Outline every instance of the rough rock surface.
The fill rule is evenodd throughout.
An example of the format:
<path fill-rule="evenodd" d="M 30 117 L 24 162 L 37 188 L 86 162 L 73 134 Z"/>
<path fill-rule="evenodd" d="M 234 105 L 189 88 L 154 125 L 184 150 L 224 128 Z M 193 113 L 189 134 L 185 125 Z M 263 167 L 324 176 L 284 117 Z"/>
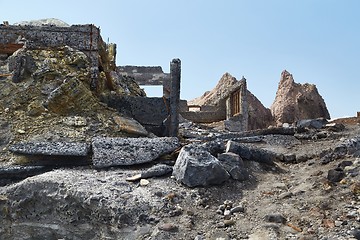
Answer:
<path fill-rule="evenodd" d="M 235 140 L 252 149 L 261 149 L 286 156 L 291 154 L 301 161 L 283 162 L 275 159 L 274 165 L 269 166 L 255 161 L 244 160 L 243 164 L 249 175 L 246 181 L 227 180 L 223 184 L 196 188 L 190 188 L 170 177 L 148 178 L 146 182 L 126 182 L 127 177 L 141 174 L 151 169 L 149 164 L 132 167 L 121 167 L 96 170 L 87 167 L 65 168 L 54 170 L 16 182 L 11 181 L 0 187 L 0 236 L 6 239 L 150 239 L 185 239 L 326 239 L 353 240 L 358 236 L 360 213 L 360 160 L 354 155 L 360 148 L 358 139 L 360 127 L 347 125 L 344 130 L 336 132 L 324 129 L 310 131 L 328 131 L 327 137 L 319 139 L 300 140 L 287 131 L 256 131 L 245 133 L 227 133 L 195 124 L 187 125 L 187 131 L 193 131 L 193 136 L 185 139 L 183 143 L 192 143 L 215 156 L 226 151 L 225 145 L 228 140 Z M 338 153 L 338 157 L 325 164 L 321 160 L 324 154 Z M 169 160 L 169 158 L 156 160 L 160 162 Z"/>
<path fill-rule="evenodd" d="M 51 156 L 51 155 L 74 156 L 88 156 L 90 149 L 90 145 L 85 143 L 58 142 L 22 142 L 11 145 L 9 148 L 10 151 L 20 154 L 33 155 L 47 155 Z"/>
<path fill-rule="evenodd" d="M 93 158 L 92 156 L 93 164 L 96 168 L 101 168 L 113 166 L 121 166 L 132 165 L 150 162 L 165 154 L 170 153 L 179 147 L 179 143 L 178 138 L 174 137 L 152 138 L 119 138 L 99 137 L 95 137 L 92 142 Z"/>
<path fill-rule="evenodd" d="M 207 151 L 202 148 L 197 147 L 192 145 L 188 145 L 183 147 L 180 152 L 173 169 L 173 176 L 179 181 L 190 187 L 201 186 L 207 186 L 216 184 L 220 184 L 229 179 L 230 175 L 229 174 L 222 165 L 218 159 L 213 156 Z"/>
<path fill-rule="evenodd" d="M 285 70 L 281 73 L 281 77 L 275 99 L 271 107 L 271 111 L 276 123 L 293 123 L 299 120 L 304 119 L 311 119 L 322 118 L 329 119 L 330 115 L 325 104 L 324 100 L 319 93 L 315 85 L 306 83 L 304 84 L 295 83 L 292 74 L 291 74 Z"/>

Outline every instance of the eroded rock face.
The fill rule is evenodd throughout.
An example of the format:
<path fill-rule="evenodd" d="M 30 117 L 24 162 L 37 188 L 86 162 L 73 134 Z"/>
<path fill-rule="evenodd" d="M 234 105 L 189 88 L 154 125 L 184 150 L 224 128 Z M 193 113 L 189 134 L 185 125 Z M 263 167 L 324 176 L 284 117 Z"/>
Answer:
<path fill-rule="evenodd" d="M 292 74 L 284 70 L 281 75 L 280 83 L 279 84 L 275 99 L 271 107 L 271 111 L 273 115 L 275 120 L 277 124 L 284 123 L 293 123 L 299 120 L 304 119 L 309 119 L 322 118 L 329 119 L 330 115 L 325 104 L 324 100 L 319 93 L 315 85 L 306 83 L 304 84 L 295 83 Z"/>

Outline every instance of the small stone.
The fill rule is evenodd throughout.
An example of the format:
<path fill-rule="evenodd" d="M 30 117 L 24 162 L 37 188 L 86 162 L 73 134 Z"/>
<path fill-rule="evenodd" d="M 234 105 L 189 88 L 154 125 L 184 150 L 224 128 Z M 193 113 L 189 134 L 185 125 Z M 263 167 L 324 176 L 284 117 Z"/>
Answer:
<path fill-rule="evenodd" d="M 202 235 L 198 235 L 193 239 L 196 240 L 205 240 L 205 239 Z"/>
<path fill-rule="evenodd" d="M 224 216 L 230 216 L 231 215 L 231 211 L 227 209 L 224 211 Z"/>
<path fill-rule="evenodd" d="M 329 228 L 334 228 L 335 226 L 335 222 L 333 220 L 329 219 L 323 219 L 322 224 L 323 222 L 324 227 Z"/>
<path fill-rule="evenodd" d="M 140 182 L 140 186 L 147 186 L 150 182 L 149 181 L 145 179 L 141 179 Z"/>
<path fill-rule="evenodd" d="M 220 205 L 218 209 L 222 211 L 226 210 L 225 209 L 225 205 Z"/>
<path fill-rule="evenodd" d="M 351 192 L 356 195 L 360 194 L 360 182 L 356 182 L 354 183 L 350 186 L 350 188 Z"/>
<path fill-rule="evenodd" d="M 337 169 L 332 169 L 328 171 L 328 174 L 327 179 L 332 182 L 339 182 L 345 177 L 345 173 L 344 172 L 341 168 L 335 168 Z"/>
<path fill-rule="evenodd" d="M 178 231 L 178 227 L 175 225 L 171 223 L 165 223 L 159 226 L 158 227 L 159 230 L 174 232 L 174 231 Z"/>
<path fill-rule="evenodd" d="M 230 213 L 233 214 L 233 213 L 244 212 L 245 210 L 243 206 L 239 205 L 240 206 L 236 206 L 230 209 Z"/>
<path fill-rule="evenodd" d="M 340 221 L 336 220 L 335 222 L 335 226 L 338 227 L 340 227 L 342 225 L 342 221 Z"/>
<path fill-rule="evenodd" d="M 235 220 L 231 219 L 225 219 L 224 222 L 225 227 L 226 226 L 230 226 L 235 224 L 237 222 Z"/>
<path fill-rule="evenodd" d="M 265 216 L 265 220 L 268 222 L 279 223 L 283 223 L 283 224 L 287 222 L 285 221 L 287 221 L 285 217 L 284 217 L 280 214 L 269 214 Z"/>
<path fill-rule="evenodd" d="M 223 215 L 223 211 L 219 209 L 217 209 L 216 212 L 217 214 L 222 215 Z"/>
<path fill-rule="evenodd" d="M 128 177 L 127 176 L 126 181 L 131 181 L 129 182 L 140 180 L 141 178 L 141 174 L 137 174 L 130 177 Z"/>
<path fill-rule="evenodd" d="M 290 198 L 293 194 L 293 193 L 288 191 L 288 192 L 281 193 L 278 197 L 280 198 L 278 199 Z"/>
<path fill-rule="evenodd" d="M 26 132 L 26 131 L 22 129 L 18 129 L 17 132 L 20 134 L 25 134 Z"/>
<path fill-rule="evenodd" d="M 358 240 L 360 239 L 360 229 L 355 229 L 351 231 L 351 234 Z"/>

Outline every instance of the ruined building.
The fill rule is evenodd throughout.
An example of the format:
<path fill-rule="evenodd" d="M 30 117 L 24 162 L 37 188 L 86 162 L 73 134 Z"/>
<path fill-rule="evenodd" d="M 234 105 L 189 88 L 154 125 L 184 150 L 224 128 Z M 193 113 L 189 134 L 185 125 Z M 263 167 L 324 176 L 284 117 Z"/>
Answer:
<path fill-rule="evenodd" d="M 116 67 L 116 44 L 105 44 L 100 34 L 100 29 L 92 24 L 66 26 L 46 25 L 10 25 L 6 22 L 0 26 L 0 58 L 8 63 L 8 67 L 0 67 L 0 78 L 11 78 L 13 83 L 18 83 L 29 77 L 36 80 L 43 81 L 47 89 L 48 99 L 40 104 L 59 114 L 76 114 L 87 109 L 95 112 L 101 107 L 96 101 L 100 99 L 111 107 L 117 109 L 120 114 L 134 119 L 141 123 L 149 131 L 162 136 L 167 135 L 176 136 L 178 127 L 178 115 L 180 100 L 180 80 L 181 64 L 179 59 L 175 59 L 170 63 L 171 69 L 170 74 L 165 74 L 162 82 L 156 81 L 164 86 L 164 96 L 159 98 L 146 98 L 144 91 L 137 86 L 144 83 L 134 74 L 126 74 L 126 68 Z M 93 102 L 92 107 L 83 107 L 88 105 Z M 57 79 L 56 83 L 49 82 Z M 143 68 L 149 70 L 147 74 L 151 72 L 149 68 Z M 90 89 L 91 94 L 85 89 Z M 66 67 L 66 71 L 60 70 Z M 94 108 L 95 104 L 99 108 Z M 71 103 L 67 102 L 70 98 Z M 134 81 L 138 80 L 139 84 Z"/>

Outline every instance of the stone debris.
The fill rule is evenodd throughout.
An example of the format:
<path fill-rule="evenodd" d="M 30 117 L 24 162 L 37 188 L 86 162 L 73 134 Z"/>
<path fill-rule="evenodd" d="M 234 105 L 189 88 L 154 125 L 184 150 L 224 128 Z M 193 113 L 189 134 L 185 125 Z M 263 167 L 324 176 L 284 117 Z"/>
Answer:
<path fill-rule="evenodd" d="M 154 177 L 158 177 L 171 173 L 173 169 L 172 166 L 171 166 L 164 164 L 157 164 L 146 170 L 141 172 L 142 173 L 138 174 L 126 178 L 126 181 L 137 181 L 141 179 L 144 179 Z"/>
<path fill-rule="evenodd" d="M 146 170 L 141 173 L 141 178 L 146 178 L 157 177 L 165 175 L 171 173 L 173 169 L 172 166 L 171 166 L 164 164 L 158 164 Z"/>
<path fill-rule="evenodd" d="M 178 138 L 174 137 L 152 138 L 121 138 L 99 137 L 93 138 L 92 145 L 93 155 L 92 159 L 94 167 L 98 168 L 102 168 L 114 166 L 123 166 L 140 164 L 153 161 L 163 155 L 170 153 L 179 147 L 179 143 Z"/>
<path fill-rule="evenodd" d="M 32 155 L 37 155 L 58 156 L 88 156 L 90 151 L 90 145 L 86 143 L 72 142 L 74 143 L 68 142 L 21 142 L 14 144 L 10 145 L 9 150 L 17 154 Z"/>

